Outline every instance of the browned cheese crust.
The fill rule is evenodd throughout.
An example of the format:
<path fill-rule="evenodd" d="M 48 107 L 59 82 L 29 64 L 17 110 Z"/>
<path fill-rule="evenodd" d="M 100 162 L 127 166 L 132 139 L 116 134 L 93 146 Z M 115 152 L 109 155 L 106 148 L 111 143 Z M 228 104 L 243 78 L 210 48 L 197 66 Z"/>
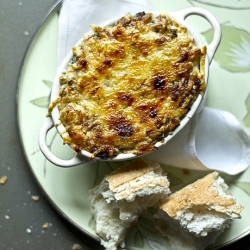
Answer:
<path fill-rule="evenodd" d="M 199 48 L 195 46 L 193 38 L 188 34 L 187 29 L 166 13 L 155 17 L 150 13 L 141 12 L 133 16 L 129 14 L 119 19 L 115 25 L 104 28 L 92 24 L 93 33 L 85 36 L 81 43 L 73 48 L 73 58 L 60 78 L 61 85 L 58 103 L 60 114 L 60 119 L 65 128 L 62 136 L 64 143 L 69 145 L 78 153 L 84 149 L 92 153 L 92 157 L 111 158 L 120 153 L 133 153 L 139 155 L 153 151 L 155 143 L 160 141 L 174 130 L 179 124 L 183 116 L 189 111 L 192 104 L 199 94 L 204 92 L 205 87 L 204 74 L 204 66 L 206 51 L 206 47 Z"/>

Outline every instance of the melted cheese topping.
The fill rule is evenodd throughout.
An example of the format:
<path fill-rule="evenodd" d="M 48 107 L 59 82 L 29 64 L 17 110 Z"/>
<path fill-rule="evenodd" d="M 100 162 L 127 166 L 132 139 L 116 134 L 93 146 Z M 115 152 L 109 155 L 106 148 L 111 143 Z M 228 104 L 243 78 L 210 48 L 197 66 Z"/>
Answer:
<path fill-rule="evenodd" d="M 160 141 L 174 130 L 179 124 L 183 116 L 189 111 L 192 104 L 199 94 L 205 90 L 204 73 L 204 65 L 206 48 L 197 48 L 192 37 L 188 34 L 187 29 L 167 14 L 161 14 L 155 18 L 151 13 L 142 12 L 133 16 L 129 14 L 123 17 L 113 26 L 103 28 L 92 24 L 93 33 L 85 36 L 81 43 L 73 48 L 74 57 L 60 78 L 61 85 L 58 103 L 60 114 L 60 119 L 66 130 L 61 135 L 65 143 L 70 145 L 77 153 L 84 149 L 92 153 L 92 157 L 111 158 L 120 153 L 144 154 L 152 151 L 156 142 Z"/>

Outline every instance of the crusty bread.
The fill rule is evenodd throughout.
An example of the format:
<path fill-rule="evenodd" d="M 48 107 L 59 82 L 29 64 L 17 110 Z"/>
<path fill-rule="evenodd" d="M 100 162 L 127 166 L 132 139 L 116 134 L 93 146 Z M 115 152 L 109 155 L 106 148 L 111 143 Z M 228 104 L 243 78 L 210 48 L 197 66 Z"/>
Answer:
<path fill-rule="evenodd" d="M 226 184 L 216 171 L 211 173 L 191 184 L 176 192 L 159 202 L 157 206 L 158 210 L 154 216 L 156 220 L 156 227 L 162 234 L 164 236 L 168 238 L 172 250 L 200 250 L 204 249 L 209 245 L 213 243 L 219 234 L 223 232 L 226 227 L 228 227 L 233 219 L 240 218 L 240 212 L 242 211 L 243 207 L 235 202 L 234 197 L 229 192 Z"/>
<path fill-rule="evenodd" d="M 95 230 L 100 237 L 101 243 L 106 249 L 113 250 L 117 249 L 118 246 L 124 247 L 127 231 L 136 221 L 139 215 L 147 208 L 154 205 L 162 199 L 170 194 L 169 183 L 167 176 L 162 173 L 162 170 L 159 164 L 154 162 L 147 162 L 141 159 L 136 159 L 105 177 L 99 185 L 90 190 L 90 196 L 91 212 L 95 218 L 96 226 Z"/>

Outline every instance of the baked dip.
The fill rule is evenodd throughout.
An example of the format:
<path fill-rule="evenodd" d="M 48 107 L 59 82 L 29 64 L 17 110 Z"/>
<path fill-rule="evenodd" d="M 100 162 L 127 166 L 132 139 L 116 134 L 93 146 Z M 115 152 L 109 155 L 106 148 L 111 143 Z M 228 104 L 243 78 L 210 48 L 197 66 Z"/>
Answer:
<path fill-rule="evenodd" d="M 49 106 L 49 113 L 57 103 L 60 115 L 60 121 L 65 128 L 61 134 L 64 144 L 68 144 L 79 154 L 83 149 L 91 153 L 91 158 L 98 157 L 103 159 L 112 158 L 121 153 L 132 153 L 136 155 L 144 154 L 155 150 L 155 144 L 173 132 L 190 109 L 199 94 L 203 94 L 206 86 L 204 68 L 206 53 L 206 47 L 199 48 L 195 44 L 193 37 L 189 35 L 187 28 L 165 12 L 155 16 L 151 13 L 140 12 L 133 16 L 128 14 L 119 19 L 114 25 L 106 27 L 91 25 L 93 32 L 86 34 L 80 43 L 73 47 L 73 58 L 60 77 L 60 90 L 58 99 Z"/>

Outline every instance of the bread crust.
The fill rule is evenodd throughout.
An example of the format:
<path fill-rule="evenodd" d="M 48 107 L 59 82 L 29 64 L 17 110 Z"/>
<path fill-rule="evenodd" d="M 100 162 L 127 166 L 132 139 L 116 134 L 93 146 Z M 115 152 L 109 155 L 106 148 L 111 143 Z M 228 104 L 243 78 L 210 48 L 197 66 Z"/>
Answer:
<path fill-rule="evenodd" d="M 216 180 L 219 176 L 218 172 L 215 171 L 211 173 L 180 190 L 172 194 L 163 200 L 159 204 L 159 208 L 166 212 L 169 216 L 174 218 L 177 217 L 178 211 L 184 210 L 196 206 L 205 207 L 216 210 L 218 212 L 225 213 L 235 218 L 240 217 L 240 213 L 243 209 L 242 205 L 237 204 L 234 198 L 230 195 L 221 195 L 217 189 L 213 186 Z"/>
<path fill-rule="evenodd" d="M 110 190 L 113 190 L 119 186 L 123 184 L 133 180 L 151 171 L 155 171 L 153 170 L 159 167 L 159 165 L 157 164 L 150 164 L 144 160 L 140 158 L 137 159 L 129 163 L 118 169 L 106 177 L 106 179 L 109 183 L 109 186 Z"/>
<path fill-rule="evenodd" d="M 137 159 L 120 168 L 116 171 L 107 176 L 106 175 L 106 180 L 109 184 L 109 189 L 114 193 L 116 200 L 129 199 L 134 199 L 136 195 L 140 194 L 141 195 L 148 195 L 154 193 L 160 192 L 160 189 L 165 192 L 167 189 L 170 194 L 170 190 L 168 188 L 170 184 L 167 178 L 167 176 L 162 173 L 162 170 L 159 164 L 155 162 L 148 162 L 142 159 Z"/>

